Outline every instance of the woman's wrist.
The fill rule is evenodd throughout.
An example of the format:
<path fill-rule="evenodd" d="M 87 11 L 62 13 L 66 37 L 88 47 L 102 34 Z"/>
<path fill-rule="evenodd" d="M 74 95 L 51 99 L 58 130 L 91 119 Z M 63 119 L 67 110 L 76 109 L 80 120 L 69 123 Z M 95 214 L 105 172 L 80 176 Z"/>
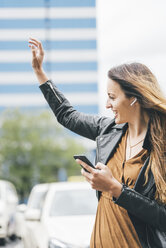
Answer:
<path fill-rule="evenodd" d="M 39 82 L 41 84 L 46 83 L 44 82 L 48 81 L 48 78 L 46 74 L 43 70 L 44 69 L 39 69 L 41 70 L 34 70 L 34 71 Z"/>
<path fill-rule="evenodd" d="M 112 184 L 110 192 L 113 197 L 118 198 L 120 195 L 122 191 L 123 186 L 122 185 L 121 183 L 120 183 L 115 179 L 114 183 Z"/>

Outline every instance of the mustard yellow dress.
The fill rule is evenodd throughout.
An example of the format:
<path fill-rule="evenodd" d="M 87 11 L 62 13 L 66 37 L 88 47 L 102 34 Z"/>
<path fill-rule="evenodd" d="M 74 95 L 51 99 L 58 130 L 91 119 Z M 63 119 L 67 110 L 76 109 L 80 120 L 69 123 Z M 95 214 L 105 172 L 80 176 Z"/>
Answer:
<path fill-rule="evenodd" d="M 102 192 L 102 194 L 98 206 L 95 223 L 91 238 L 90 248 L 140 248 L 142 247 L 134 227 L 128 215 L 127 211 L 123 208 L 115 204 L 112 200 L 111 195 L 107 192 Z M 134 157 L 126 161 L 124 167 L 123 164 L 125 156 L 125 149 L 126 145 L 127 131 L 121 141 L 113 157 L 109 161 L 107 165 L 110 168 L 113 175 L 118 181 L 122 183 L 122 177 L 124 182 L 128 187 L 133 188 L 136 181 L 138 175 L 147 157 L 147 150 L 143 149 Z"/>

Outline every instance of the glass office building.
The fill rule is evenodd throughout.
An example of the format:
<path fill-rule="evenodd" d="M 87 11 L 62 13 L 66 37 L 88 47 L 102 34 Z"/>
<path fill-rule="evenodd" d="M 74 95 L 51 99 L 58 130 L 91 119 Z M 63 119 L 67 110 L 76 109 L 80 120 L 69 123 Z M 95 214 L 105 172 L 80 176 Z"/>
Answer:
<path fill-rule="evenodd" d="M 98 113 L 97 59 L 96 30 L 96 5 L 95 0 L 10 0 L 1 0 L 0 3 L 0 110 L 8 108 L 19 107 L 23 109 L 40 109 L 49 108 L 38 87 L 38 83 L 31 67 L 31 52 L 28 46 L 28 41 L 29 37 L 34 37 L 42 41 L 45 51 L 44 69 L 50 77 L 64 93 L 77 110 L 87 113 Z"/>

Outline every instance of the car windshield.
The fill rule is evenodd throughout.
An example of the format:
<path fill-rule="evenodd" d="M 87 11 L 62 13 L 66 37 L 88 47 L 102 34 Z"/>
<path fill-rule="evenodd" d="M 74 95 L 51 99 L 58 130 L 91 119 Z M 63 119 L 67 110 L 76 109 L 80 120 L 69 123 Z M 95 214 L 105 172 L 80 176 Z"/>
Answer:
<path fill-rule="evenodd" d="M 57 191 L 54 195 L 54 197 L 51 206 L 50 212 L 50 216 L 61 216 L 80 215 L 92 215 L 96 213 L 97 201 L 96 194 L 95 196 L 95 191 L 88 189 L 83 189 L 79 190 L 73 190 L 61 191 Z"/>

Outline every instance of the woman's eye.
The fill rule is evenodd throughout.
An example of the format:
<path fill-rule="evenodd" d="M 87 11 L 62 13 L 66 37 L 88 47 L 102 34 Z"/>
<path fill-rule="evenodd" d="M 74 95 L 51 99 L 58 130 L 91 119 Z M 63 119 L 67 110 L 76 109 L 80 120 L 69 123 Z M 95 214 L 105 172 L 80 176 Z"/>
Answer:
<path fill-rule="evenodd" d="M 115 98 L 111 96 L 109 96 L 109 99 L 114 100 Z"/>

